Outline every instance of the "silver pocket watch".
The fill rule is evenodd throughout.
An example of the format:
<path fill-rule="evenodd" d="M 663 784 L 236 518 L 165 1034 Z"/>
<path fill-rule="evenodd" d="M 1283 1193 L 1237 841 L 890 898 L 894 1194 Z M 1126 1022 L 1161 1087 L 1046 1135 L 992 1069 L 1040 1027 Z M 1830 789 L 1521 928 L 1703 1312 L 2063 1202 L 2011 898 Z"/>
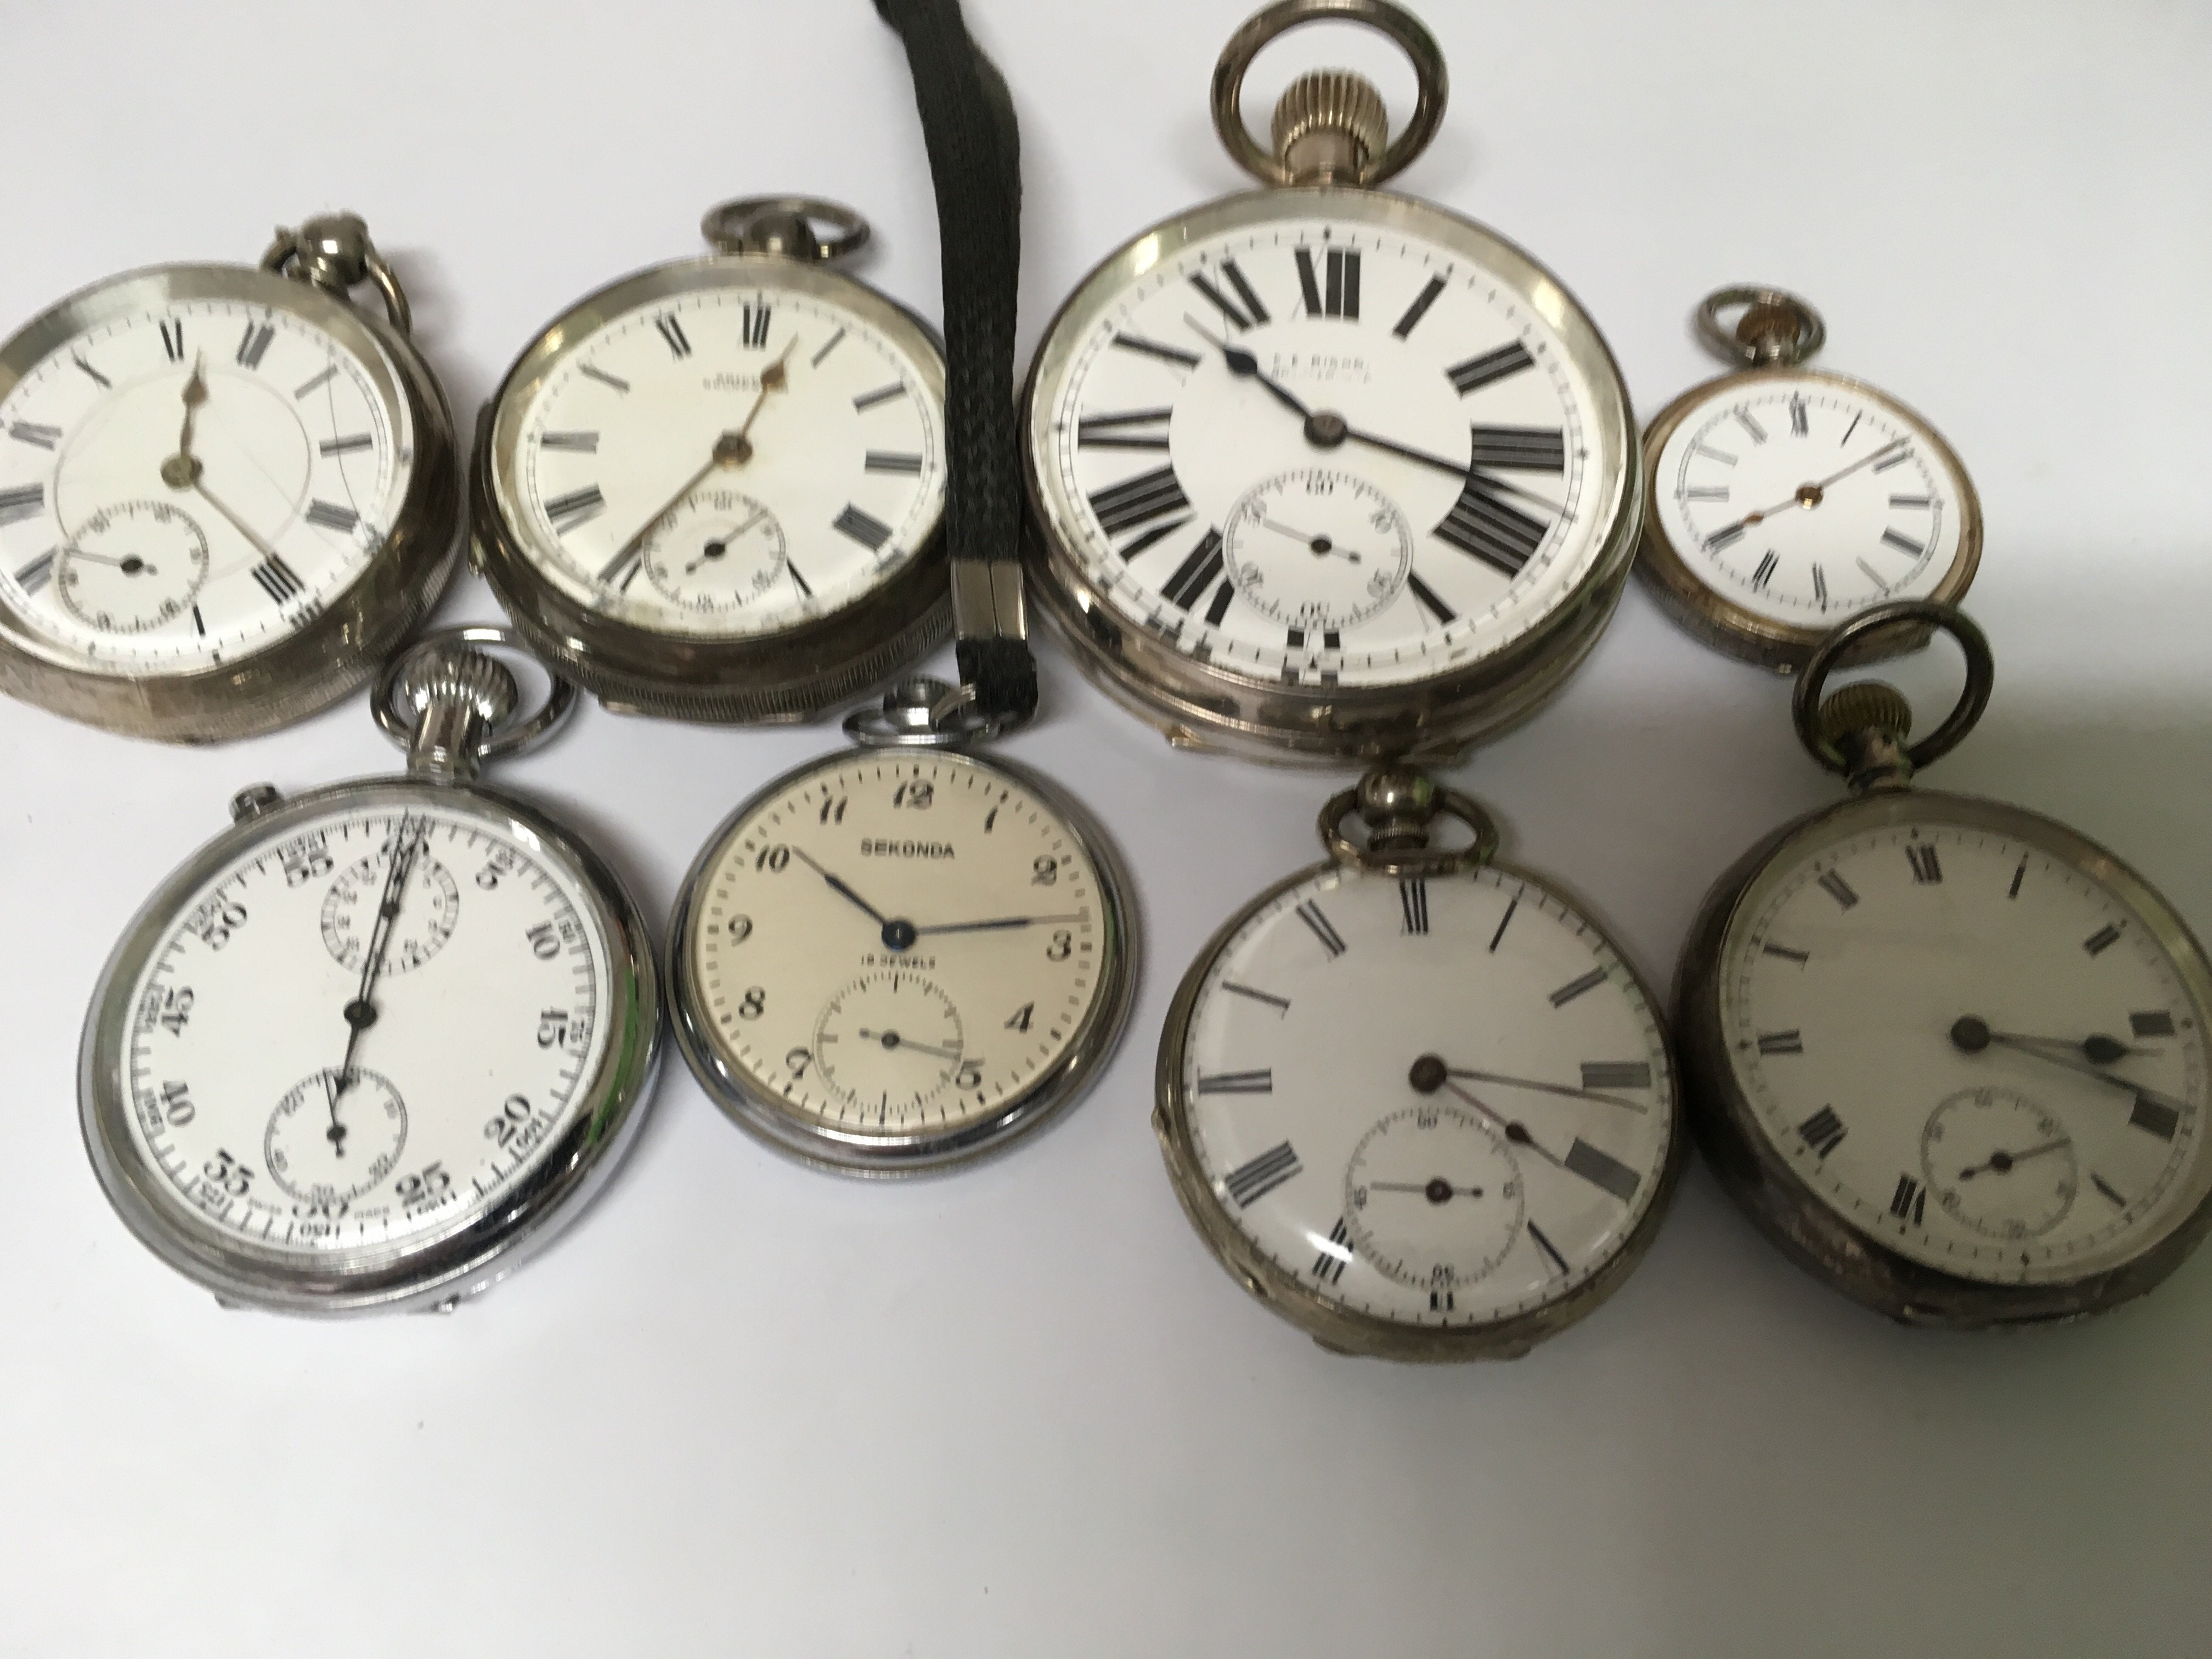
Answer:
<path fill-rule="evenodd" d="M 1176 1196 L 1206 1246 L 1249 1292 L 1328 1348 L 1406 1361 L 1513 1358 L 1591 1312 L 1621 1285 L 1650 1246 L 1679 1180 L 1688 1147 L 1668 1040 L 1656 1000 L 1601 927 L 1548 882 L 1494 860 L 1498 831 L 1479 805 L 1395 763 L 1327 803 L 1318 826 L 1329 858 L 1273 885 L 1224 924 L 1183 978 L 1159 1046 L 1155 1126 Z M 1456 819 L 1462 841 L 1448 848 L 1437 832 Z"/>
<path fill-rule="evenodd" d="M 716 722 L 808 719 L 884 680 L 946 639 L 952 629 L 940 529 L 946 484 L 944 357 L 930 325 L 878 292 L 833 268 L 869 241 L 868 225 L 848 209 L 805 198 L 761 198 L 725 204 L 705 216 L 711 255 L 652 267 L 588 295 L 550 325 L 514 364 L 480 422 L 473 476 L 479 566 L 532 647 L 616 710 Z"/>
<path fill-rule="evenodd" d="M 807 1161 L 863 1175 L 892 1175 L 948 1165 L 1000 1148 L 1069 1105 L 1093 1083 L 1125 1024 L 1135 979 L 1136 921 L 1121 864 L 1103 828 L 1071 797 L 1028 769 L 963 751 L 994 729 L 962 708 L 962 694 L 931 679 L 909 679 L 845 722 L 856 746 L 811 762 L 768 784 L 719 827 L 687 876 L 669 932 L 667 967 L 678 1046 L 710 1097 L 743 1128 Z"/>
<path fill-rule="evenodd" d="M 1955 1327 L 2014 1325 L 2092 1315 L 2152 1288 L 2181 1263 L 2212 1227 L 2212 1161 L 2205 1145 L 2212 970 L 2191 931 L 2162 897 L 2108 851 L 2047 817 L 1993 800 L 1917 789 L 1911 779 L 1972 729 L 1990 694 L 1992 660 L 1981 631 L 1954 610 L 1922 600 L 1869 608 L 1828 635 L 1795 688 L 1796 731 L 1817 762 L 1850 781 L 1852 798 L 1787 824 L 1747 853 L 1716 884 L 1693 927 L 1677 978 L 1677 1027 L 1692 1121 L 1723 1182 L 1764 1232 L 1796 1262 L 1854 1300 L 1907 1323 Z M 1892 687 L 1864 681 L 1822 697 L 1829 672 L 1868 637 L 1905 627 L 1949 631 L 1967 656 L 1966 694 L 1940 728 L 1910 745 L 1911 708 Z"/>
<path fill-rule="evenodd" d="M 411 343 L 405 292 L 356 216 L 341 213 L 280 231 L 258 266 L 164 265 L 118 276 L 66 298 L 0 344 L 0 690 L 70 718 L 133 737 L 203 743 L 252 736 L 307 717 L 363 684 L 434 604 L 452 574 L 459 544 L 460 492 L 452 424 L 436 378 Z M 389 321 L 355 307 L 348 295 L 365 282 L 378 289 Z"/>
<path fill-rule="evenodd" d="M 1978 496 L 1960 459 L 1924 418 L 1873 386 L 1803 366 L 1826 340 L 1825 323 L 1807 301 L 1781 290 L 1747 285 L 1721 289 L 1703 301 L 1694 319 L 1700 340 L 1736 369 L 1683 392 L 1651 422 L 1644 441 L 1648 478 L 1639 570 L 1662 605 L 1687 631 L 1723 652 L 1788 674 L 1802 667 L 1835 626 L 1871 606 L 1901 599 L 1954 604 L 1964 596 L 1977 570 L 1984 533 Z M 1861 639 L 1854 654 L 1862 660 L 1920 647 L 1927 629 L 1911 627 Z"/>
<path fill-rule="evenodd" d="M 477 647 L 509 642 L 506 630 L 471 627 L 431 636 L 388 666 L 375 691 L 374 714 L 410 756 L 405 776 L 334 784 L 286 799 L 264 785 L 237 796 L 232 825 L 173 873 L 140 910 L 103 970 L 83 1033 L 79 1070 L 82 1131 L 95 1172 L 112 1206 L 143 1244 L 228 1304 L 312 1315 L 450 1308 L 498 1279 L 562 1231 L 613 1172 L 634 1140 L 659 1055 L 659 1006 L 654 961 L 642 919 L 617 877 L 575 835 L 539 808 L 474 781 L 481 763 L 538 743 L 568 711 L 574 691 L 556 679 L 546 704 L 525 718 L 514 677 Z"/>
<path fill-rule="evenodd" d="M 1213 123 L 1233 158 L 1266 186 L 1178 214 L 1135 237 L 1085 277 L 1048 330 L 1025 391 L 1024 453 L 1039 602 L 1088 676 L 1175 742 L 1273 760 L 1449 755 L 1528 715 L 1563 683 L 1610 619 L 1633 557 L 1642 479 L 1629 399 L 1606 342 L 1556 276 L 1497 233 L 1436 205 L 1378 188 L 1417 158 L 1437 130 L 1447 94 L 1438 45 L 1416 18 L 1387 0 L 1280 0 L 1250 18 L 1225 47 L 1212 79 Z M 1344 19 L 1377 29 L 1407 52 L 1420 88 L 1410 125 L 1392 137 L 1381 94 L 1359 76 L 1334 70 L 1302 76 L 1280 97 L 1265 151 L 1245 127 L 1240 94 L 1255 54 L 1289 27 Z"/>

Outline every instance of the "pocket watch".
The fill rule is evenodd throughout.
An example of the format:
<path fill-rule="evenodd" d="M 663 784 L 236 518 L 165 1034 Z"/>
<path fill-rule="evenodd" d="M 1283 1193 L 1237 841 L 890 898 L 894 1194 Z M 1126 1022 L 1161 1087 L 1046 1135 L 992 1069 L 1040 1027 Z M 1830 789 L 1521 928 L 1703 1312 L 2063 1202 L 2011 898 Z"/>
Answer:
<path fill-rule="evenodd" d="M 179 868 L 142 908 L 104 969 L 82 1036 L 80 1087 L 83 1133 L 98 1179 L 124 1222 L 155 1255 L 228 1304 L 305 1315 L 451 1308 L 502 1276 L 567 1227 L 628 1152 L 659 1053 L 657 975 L 641 916 L 611 869 L 548 812 L 474 781 L 481 762 L 532 745 L 558 725 L 574 695 L 558 680 L 544 708 L 522 719 L 515 679 L 477 646 L 507 642 L 506 630 L 471 627 L 431 636 L 386 668 L 374 695 L 378 721 L 410 750 L 407 775 L 331 785 L 285 800 L 264 784 L 235 799 L 233 826 Z"/>
<path fill-rule="evenodd" d="M 451 421 L 435 376 L 411 343 L 407 297 L 357 217 L 342 213 L 279 232 L 258 267 L 176 264 L 124 274 L 66 298 L 0 344 L 0 690 L 61 714 L 128 735 L 183 743 L 253 736 L 306 717 L 363 684 L 434 605 L 453 572 L 461 504 Z M 381 294 L 388 324 L 350 303 L 349 290 L 368 281 Z"/>
<path fill-rule="evenodd" d="M 880 293 L 830 268 L 868 242 L 869 226 L 852 211 L 824 202 L 775 197 L 731 202 L 708 213 L 702 229 L 715 254 L 647 269 L 589 295 L 550 325 L 516 362 L 480 421 L 473 476 L 480 564 L 520 632 L 538 653 L 615 710 L 702 720 L 757 721 L 805 719 L 877 684 L 944 641 L 951 631 L 940 524 L 946 483 L 944 358 L 928 325 Z"/>
<path fill-rule="evenodd" d="M 932 679 L 911 679 L 845 722 L 858 747 L 821 757 L 769 783 L 719 827 L 687 876 L 668 934 L 668 969 L 678 1045 L 708 1094 L 744 1128 L 809 1161 L 861 1174 L 890 1175 L 945 1165 L 1000 1147 L 1080 1097 L 1116 1043 L 1133 987 L 1134 922 L 1121 862 L 1102 828 L 1077 802 L 1027 769 L 961 752 L 960 745 L 989 732 L 958 708 L 960 694 Z"/>
<path fill-rule="evenodd" d="M 1718 356 L 1745 367 L 1684 392 L 1650 424 L 1643 448 L 1648 472 L 1640 569 L 1661 604 L 1686 630 L 1725 653 L 1789 674 L 1803 666 L 1835 625 L 1872 606 L 1902 599 L 1955 604 L 1974 577 L 1983 539 L 1979 501 L 1962 465 L 1944 439 L 1916 412 L 1868 384 L 1802 366 L 1826 340 L 1824 322 L 1807 301 L 1776 289 L 1735 286 L 1709 295 L 1695 313 L 1698 337 Z M 1924 627 L 1862 638 L 1854 654 L 1861 661 L 1919 647 L 1929 641 Z"/>
<path fill-rule="evenodd" d="M 1516 1357 L 1591 1311 L 1618 1288 L 1649 1247 L 1679 1180 L 1687 1152 L 1669 1048 L 1656 1000 L 1603 929 L 1548 882 L 1494 860 L 1498 831 L 1478 804 L 1396 763 L 1328 802 L 1319 825 L 1329 858 L 1273 885 L 1224 925 L 1181 982 L 1159 1048 L 1155 1126 L 1176 1196 L 1206 1246 L 1252 1295 L 1331 1349 L 1408 1361 Z M 1431 839 L 1451 818 L 1472 836 L 1455 848 Z M 1363 844 L 1344 828 L 1356 812 L 1367 827 Z"/>
<path fill-rule="evenodd" d="M 1268 187 L 1203 205 L 1147 229 L 1086 276 L 1048 329 L 1025 392 L 1024 457 L 1041 603 L 1090 677 L 1175 742 L 1269 759 L 1447 755 L 1525 716 L 1561 684 L 1611 617 L 1632 556 L 1641 485 L 1629 399 L 1606 342 L 1556 276 L 1495 232 L 1428 203 L 1376 189 L 1426 148 L 1445 106 L 1446 70 L 1436 42 L 1417 19 L 1387 0 L 1282 0 L 1255 15 L 1228 43 L 1212 79 L 1213 122 L 1232 157 Z M 1246 70 L 1260 47 L 1297 24 L 1331 19 L 1363 22 L 1393 40 L 1413 61 L 1420 92 L 1409 126 L 1392 138 L 1380 94 L 1359 76 L 1331 70 L 1293 81 L 1273 112 L 1272 154 L 1247 131 L 1239 102 Z"/>
<path fill-rule="evenodd" d="M 1800 738 L 1821 765 L 1849 779 L 1854 798 L 1784 825 L 1721 877 L 1694 926 L 1678 978 L 1678 1028 L 1692 1120 L 1724 1184 L 1783 1252 L 1847 1297 L 1905 1322 L 1950 1327 L 2002 1326 L 2087 1316 L 2148 1290 L 2181 1263 L 2212 1224 L 2212 1158 L 2205 1152 L 2206 1018 L 2212 1007 L 2212 971 L 2187 927 L 2155 890 L 2104 848 L 2051 820 L 2008 804 L 1911 788 L 1912 774 L 1949 750 L 1978 720 L 1991 688 L 1991 658 L 1981 632 L 1956 611 L 1922 600 L 1871 607 L 1834 631 L 1806 665 L 1793 708 Z M 1960 704 L 1933 734 L 1908 746 L 1911 711 L 1892 687 L 1865 681 L 1821 698 L 1828 672 L 1863 639 L 1902 623 L 1949 631 L 1966 650 L 1969 678 Z"/>

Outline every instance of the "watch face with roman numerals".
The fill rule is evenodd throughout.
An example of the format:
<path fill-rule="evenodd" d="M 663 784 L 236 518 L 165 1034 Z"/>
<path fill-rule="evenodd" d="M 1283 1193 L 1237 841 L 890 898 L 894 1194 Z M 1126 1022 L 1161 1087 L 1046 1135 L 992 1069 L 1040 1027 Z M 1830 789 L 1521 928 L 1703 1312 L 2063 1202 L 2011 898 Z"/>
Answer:
<path fill-rule="evenodd" d="M 2202 955 L 2162 901 L 2103 851 L 2034 814 L 1941 795 L 1918 793 L 1853 804 L 1792 839 L 1738 898 L 1720 951 L 1719 1030 L 1753 1125 L 1812 1198 L 1881 1248 L 1944 1273 L 1990 1285 L 2060 1285 L 2118 1267 L 2175 1231 L 2212 1191 L 2204 1127 L 2208 1086 L 2206 979 Z"/>
<path fill-rule="evenodd" d="M 1981 542 L 1979 505 L 1961 465 L 1941 437 L 1912 411 L 1863 384 L 1804 369 L 1785 368 L 1731 375 L 1692 390 L 1655 420 L 1649 441 L 1653 483 L 1646 518 L 1684 577 L 1710 591 L 1715 605 L 1778 628 L 1825 631 L 1871 605 L 1902 599 L 1956 598 L 1971 579 Z"/>
<path fill-rule="evenodd" d="M 1028 462 L 1033 496 L 1065 570 L 1120 618 L 1212 669 L 1253 680 L 1316 686 L 1405 685 L 1478 663 L 1540 625 L 1587 589 L 1614 541 L 1632 446 L 1618 375 L 1589 322 L 1547 273 L 1480 228 L 1407 199 L 1365 191 L 1277 191 L 1236 199 L 1164 228 L 1099 268 L 1068 303 L 1042 352 L 1029 398 Z"/>
<path fill-rule="evenodd" d="M 1684 1152 L 1669 1049 L 1650 1000 L 1610 940 L 1580 912 L 1534 878 L 1496 866 L 1449 878 L 1394 878 L 1330 866 L 1285 883 L 1236 920 L 1190 973 L 1162 1057 L 1170 1162 L 1204 1233 L 1225 1229 L 1237 1256 L 1257 1259 L 1271 1305 L 1417 1330 L 1476 1332 L 1554 1312 L 1641 1248 L 1658 1219 Z"/>
<path fill-rule="evenodd" d="M 531 348 L 501 392 L 494 417 L 492 488 L 501 520 L 531 568 L 577 606 L 641 629 L 702 640 L 757 638 L 795 629 L 846 608 L 906 568 L 936 533 L 945 484 L 941 356 L 924 327 L 857 283 L 775 258 L 690 261 L 647 272 L 585 301 Z"/>
<path fill-rule="evenodd" d="M 58 338 L 0 391 L 0 598 L 27 647 L 76 670 L 136 677 L 181 674 L 235 664 L 289 638 L 367 571 L 400 512 L 413 476 L 416 434 L 393 366 L 364 333 L 351 345 L 279 301 L 199 297 L 105 313 L 94 295 L 66 303 L 100 319 Z M 117 279 L 144 291 L 144 276 Z"/>
<path fill-rule="evenodd" d="M 940 1163 L 999 1144 L 1073 1097 L 1117 1035 L 1128 996 L 1127 912 L 1103 838 L 1074 806 L 1028 775 L 952 752 L 844 751 L 774 783 L 737 813 L 701 856 L 681 900 L 671 951 L 680 1042 L 703 1085 L 739 1122 L 812 1159 L 880 1173 Z"/>

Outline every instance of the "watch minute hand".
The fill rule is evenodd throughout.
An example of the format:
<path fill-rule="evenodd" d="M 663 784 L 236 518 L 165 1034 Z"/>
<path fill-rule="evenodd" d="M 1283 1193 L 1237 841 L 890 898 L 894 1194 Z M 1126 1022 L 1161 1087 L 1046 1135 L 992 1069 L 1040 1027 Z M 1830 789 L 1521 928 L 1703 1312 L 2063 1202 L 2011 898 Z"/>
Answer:
<path fill-rule="evenodd" d="M 924 934 L 1012 929 L 1057 922 L 1075 922 L 1083 920 L 1081 915 L 1062 915 L 1001 918 L 979 921 L 919 927 L 915 930 L 917 934 Z"/>

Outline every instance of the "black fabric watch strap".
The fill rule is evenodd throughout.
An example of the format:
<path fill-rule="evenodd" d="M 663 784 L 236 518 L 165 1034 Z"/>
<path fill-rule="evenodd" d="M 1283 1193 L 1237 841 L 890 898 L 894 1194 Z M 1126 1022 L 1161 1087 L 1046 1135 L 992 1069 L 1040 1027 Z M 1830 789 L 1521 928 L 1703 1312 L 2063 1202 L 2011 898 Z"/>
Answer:
<path fill-rule="evenodd" d="M 947 378 L 948 489 L 944 523 L 951 561 L 958 668 L 979 714 L 1011 726 L 1030 719 L 1038 701 L 1035 662 L 1026 641 L 1019 548 L 1023 497 L 1012 370 L 1019 258 L 1020 179 L 1018 126 L 1005 81 L 967 32 L 957 0 L 874 0 L 879 14 L 902 37 L 908 54 L 932 171 L 939 219 Z"/>

